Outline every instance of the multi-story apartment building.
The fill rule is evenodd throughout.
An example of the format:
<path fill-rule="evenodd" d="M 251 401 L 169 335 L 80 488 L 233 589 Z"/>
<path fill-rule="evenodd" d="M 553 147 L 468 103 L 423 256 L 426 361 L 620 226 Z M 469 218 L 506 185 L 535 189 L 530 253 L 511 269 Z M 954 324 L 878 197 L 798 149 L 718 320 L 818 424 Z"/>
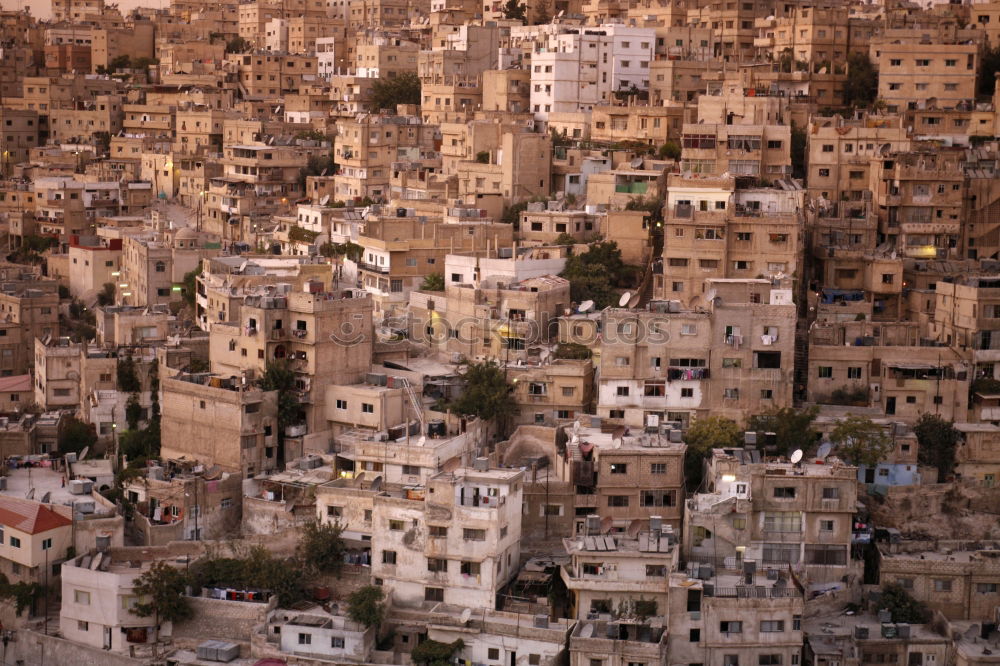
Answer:
<path fill-rule="evenodd" d="M 889 153 L 872 162 L 869 185 L 879 220 L 880 240 L 889 241 L 903 257 L 922 258 L 957 258 L 964 254 L 961 244 L 963 237 L 961 220 L 964 202 L 965 176 L 961 167 L 964 153 L 961 149 L 936 149 Z"/>
<path fill-rule="evenodd" d="M 167 303 L 180 299 L 185 274 L 198 269 L 203 259 L 218 253 L 218 243 L 210 241 L 206 235 L 185 227 L 171 234 L 167 232 L 145 232 L 123 235 L 122 242 L 120 280 L 117 284 L 117 299 L 120 304 L 142 306 Z"/>
<path fill-rule="evenodd" d="M 939 345 L 964 351 L 970 350 L 975 377 L 1000 378 L 1000 308 L 1000 279 L 992 275 L 980 275 L 952 281 L 941 280 L 935 283 L 933 297 L 934 302 L 933 315 L 927 335 Z"/>
<path fill-rule="evenodd" d="M 754 54 L 756 31 L 755 20 L 776 14 L 774 7 L 766 2 L 756 0 L 752 2 L 727 2 L 704 0 L 691 4 L 687 9 L 687 24 L 692 27 L 712 30 L 715 40 L 713 56 L 729 61 L 738 61 L 751 58 Z"/>
<path fill-rule="evenodd" d="M 962 434 L 956 452 L 955 472 L 957 477 L 971 479 L 987 487 L 995 487 L 1000 479 L 1000 426 L 996 425 L 1000 411 L 994 406 L 980 408 L 978 416 L 983 423 L 958 423 L 954 426 Z"/>
<path fill-rule="evenodd" d="M 425 488 L 390 491 L 375 496 L 373 510 L 374 537 L 372 541 L 372 574 L 402 602 L 438 601 L 476 608 L 495 608 L 497 592 L 516 574 L 520 554 L 523 471 L 459 468 L 433 476 Z"/>
<path fill-rule="evenodd" d="M 115 559 L 106 551 L 97 551 L 80 555 L 63 563 L 61 569 L 62 602 L 59 618 L 60 631 L 66 639 L 85 646 L 120 653 L 141 644 L 151 643 L 157 636 L 156 617 L 141 617 L 133 608 L 140 598 L 134 593 L 137 580 L 149 567 L 149 563 Z"/>
<path fill-rule="evenodd" d="M 809 400 L 827 403 L 835 391 L 840 390 L 854 396 L 867 396 L 863 401 L 886 414 L 912 423 L 923 413 L 936 414 L 948 420 L 965 420 L 971 376 L 969 363 L 952 347 L 922 346 L 916 326 L 905 322 L 899 324 L 863 321 L 818 323 L 810 331 L 808 384 Z"/>
<path fill-rule="evenodd" d="M 781 277 L 795 275 L 799 269 L 799 255 L 802 249 L 804 192 L 791 182 L 782 180 L 778 188 L 761 188 L 741 185 L 735 177 L 690 176 L 671 174 L 669 178 L 664 227 L 662 274 L 655 276 L 654 289 L 661 298 L 678 300 L 688 306 L 705 303 L 704 281 L 709 278 Z"/>
<path fill-rule="evenodd" d="M 759 54 L 776 61 L 788 56 L 794 61 L 823 64 L 830 68 L 835 66 L 842 67 L 851 52 L 867 52 L 868 40 L 852 46 L 849 39 L 853 36 L 849 28 L 849 13 L 846 7 L 793 6 L 780 17 L 757 18 L 754 23 L 757 33 L 753 43 Z"/>
<path fill-rule="evenodd" d="M 0 292 L 0 309 L 5 315 L 0 323 L 0 376 L 20 375 L 27 373 L 34 363 L 36 339 L 50 339 L 59 335 L 59 299 L 56 281 L 30 279 L 22 282 L 16 282 L 13 290 Z"/>
<path fill-rule="evenodd" d="M 698 174 L 713 175 L 747 176 L 767 180 L 791 176 L 790 140 L 791 142 L 790 126 L 765 124 L 757 125 L 697 123 L 687 123 L 682 126 L 682 169 Z"/>
<path fill-rule="evenodd" d="M 616 613 L 625 617 L 664 618 L 668 616 L 668 577 L 677 569 L 680 549 L 676 537 L 668 527 L 666 531 L 656 518 L 650 518 L 648 530 L 637 531 L 634 536 L 623 534 L 606 536 L 601 528 L 601 520 L 596 516 L 589 516 L 586 530 L 580 534 L 562 540 L 570 561 L 561 567 L 562 578 L 571 596 L 571 613 L 579 621 L 606 619 Z"/>
<path fill-rule="evenodd" d="M 217 465 L 225 471 L 249 478 L 260 472 L 277 469 L 281 463 L 278 445 L 277 392 L 261 390 L 241 381 L 208 373 L 204 374 L 187 374 L 161 378 L 161 415 L 162 456 L 167 459 L 199 460 L 206 465 Z"/>
<path fill-rule="evenodd" d="M 757 571 L 770 568 L 793 570 L 801 583 L 837 581 L 851 569 L 850 548 L 858 482 L 856 468 L 843 465 L 831 459 L 819 463 L 811 461 L 796 465 L 785 462 L 761 462 L 757 449 L 716 449 L 707 463 L 705 491 L 689 497 L 684 515 L 684 548 L 686 559 L 708 565 L 707 576 L 712 579 L 716 571 L 737 569 L 755 576 Z"/>
<path fill-rule="evenodd" d="M 516 423 L 544 424 L 566 422 L 593 412 L 594 404 L 594 366 L 592 360 L 556 359 L 551 361 L 504 366 L 514 386 L 514 399 L 520 409 L 515 418 Z"/>
<path fill-rule="evenodd" d="M 532 53 L 530 105 L 536 120 L 544 125 L 551 113 L 589 111 L 595 106 L 610 103 L 614 95 L 649 88 L 649 67 L 654 58 L 656 34 L 652 28 L 639 28 L 609 23 L 594 29 L 571 29 L 552 35 Z"/>
<path fill-rule="evenodd" d="M 879 571 L 881 584 L 899 584 L 915 598 L 952 620 L 970 620 L 986 622 L 995 619 L 996 608 L 1000 603 L 1000 561 L 991 550 L 959 543 L 942 544 L 948 551 L 918 549 L 914 550 L 900 548 L 897 552 L 880 549 Z"/>
<path fill-rule="evenodd" d="M 419 289 L 425 276 L 441 272 L 446 256 L 450 253 L 478 251 L 485 255 L 490 243 L 498 247 L 509 246 L 514 242 L 510 225 L 473 222 L 455 223 L 432 223 L 413 214 L 416 210 L 400 208 L 395 213 L 406 212 L 406 216 L 382 216 L 379 220 L 370 219 L 356 241 L 364 249 L 358 262 L 347 261 L 344 275 L 356 274 L 359 285 L 376 298 L 378 311 L 386 311 L 406 301 L 411 290 Z"/>
<path fill-rule="evenodd" d="M 843 201 L 859 202 L 870 199 L 870 164 L 886 152 L 903 152 L 909 150 L 911 143 L 902 116 L 879 116 L 867 115 L 858 120 L 849 120 L 836 116 L 831 119 L 819 118 L 814 120 L 808 133 L 808 194 L 810 200 L 821 197 L 834 204 Z"/>
<path fill-rule="evenodd" d="M 879 70 L 878 96 L 885 102 L 887 111 L 892 113 L 913 107 L 933 97 L 942 107 L 951 107 L 976 98 L 976 82 L 980 46 L 976 43 L 946 43 L 912 39 L 919 29 L 914 29 L 909 40 L 900 40 L 887 35 L 871 41 L 871 58 Z"/>
<path fill-rule="evenodd" d="M 361 380 L 370 368 L 372 343 L 372 300 L 356 291 L 333 293 L 323 290 L 322 285 L 306 282 L 300 291 L 292 291 L 290 285 L 261 286 L 254 295 L 245 297 L 237 312 L 230 311 L 230 321 L 214 323 L 211 330 L 210 355 L 213 371 L 225 376 L 242 375 L 262 376 L 270 362 L 286 360 L 296 375 L 296 388 L 301 406 L 300 421 L 304 428 L 293 428 L 294 434 L 286 432 L 286 436 L 305 437 L 324 453 L 328 451 L 329 441 L 325 407 L 327 403 L 326 387 L 331 384 L 352 384 Z"/>

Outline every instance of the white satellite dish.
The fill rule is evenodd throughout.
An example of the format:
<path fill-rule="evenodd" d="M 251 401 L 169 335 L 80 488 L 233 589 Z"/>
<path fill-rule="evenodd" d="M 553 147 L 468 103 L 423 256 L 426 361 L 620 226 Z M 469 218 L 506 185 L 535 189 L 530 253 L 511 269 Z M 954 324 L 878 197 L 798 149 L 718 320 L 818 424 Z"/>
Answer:
<path fill-rule="evenodd" d="M 792 463 L 797 463 L 801 461 L 803 457 L 803 452 L 801 449 L 797 449 L 791 454 L 790 459 Z"/>
<path fill-rule="evenodd" d="M 631 292 L 626 291 L 622 296 L 619 301 L 619 307 L 623 307 L 627 306 L 631 298 Z"/>
<path fill-rule="evenodd" d="M 89 446 L 86 446 L 81 452 L 78 459 L 82 461 L 83 460 L 85 459 L 89 451 Z"/>
<path fill-rule="evenodd" d="M 584 313 L 590 311 L 594 306 L 594 300 L 586 300 L 579 305 L 578 309 L 578 313 Z"/>
<path fill-rule="evenodd" d="M 460 620 L 463 625 L 470 620 L 473 611 L 469 608 L 465 608 L 461 613 Z"/>
<path fill-rule="evenodd" d="M 820 460 L 824 460 L 828 456 L 832 450 L 832 444 L 828 442 L 824 442 L 819 448 L 817 452 L 817 456 Z"/>
<path fill-rule="evenodd" d="M 26 494 L 26 499 L 34 499 L 35 493 L 35 488 L 30 488 Z"/>
<path fill-rule="evenodd" d="M 330 195 L 326 195 L 320 199 L 320 205 L 325 205 L 329 202 L 330 198 Z"/>
<path fill-rule="evenodd" d="M 421 447 L 425 446 L 426 441 L 426 437 L 425 436 L 421 436 L 416 442 L 416 446 Z"/>
<path fill-rule="evenodd" d="M 578 435 L 581 425 L 579 420 L 575 420 L 572 427 L 573 429 L 573 433 L 574 435 Z"/>
<path fill-rule="evenodd" d="M 594 632 L 594 628 L 593 624 L 587 624 L 581 629 L 580 636 L 582 638 L 589 638 L 593 636 Z"/>

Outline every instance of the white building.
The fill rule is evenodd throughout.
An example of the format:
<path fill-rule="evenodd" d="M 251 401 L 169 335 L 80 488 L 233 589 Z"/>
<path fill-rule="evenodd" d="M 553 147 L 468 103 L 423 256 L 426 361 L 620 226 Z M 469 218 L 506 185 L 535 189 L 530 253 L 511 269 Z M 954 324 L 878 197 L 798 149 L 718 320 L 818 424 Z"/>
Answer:
<path fill-rule="evenodd" d="M 62 603 L 60 611 L 60 631 L 63 638 L 86 646 L 115 651 L 126 651 L 130 644 L 152 643 L 155 638 L 154 617 L 140 617 L 131 611 L 138 599 L 133 592 L 136 580 L 144 571 L 144 566 L 132 566 L 130 562 L 114 562 L 108 552 L 97 552 L 83 555 L 62 564 Z M 164 632 L 164 622 L 159 631 Z M 143 565 L 148 568 L 148 562 Z"/>
<path fill-rule="evenodd" d="M 282 652 L 286 654 L 329 660 L 356 662 L 367 662 L 374 645 L 374 627 L 366 628 L 337 613 L 326 612 L 323 608 L 316 606 L 303 612 L 281 609 L 275 610 L 268 619 L 268 641 L 278 643 Z"/>
<path fill-rule="evenodd" d="M 595 105 L 610 103 L 613 93 L 632 89 L 647 90 L 649 85 L 649 64 L 654 59 L 655 33 L 654 28 L 640 28 L 614 24 L 608 24 L 597 27 L 575 29 L 550 37 L 544 45 L 536 47 L 531 59 L 531 81 L 530 104 L 537 121 L 547 122 L 549 113 L 591 111 Z"/>
<path fill-rule="evenodd" d="M 372 578 L 381 581 L 397 605 L 413 607 L 427 602 L 457 604 L 472 608 L 495 608 L 496 593 L 515 575 L 519 565 L 523 482 L 523 471 L 500 469 L 483 471 L 459 467 L 453 472 L 437 474 L 425 487 L 413 487 L 378 495 L 374 501 L 372 552 Z"/>

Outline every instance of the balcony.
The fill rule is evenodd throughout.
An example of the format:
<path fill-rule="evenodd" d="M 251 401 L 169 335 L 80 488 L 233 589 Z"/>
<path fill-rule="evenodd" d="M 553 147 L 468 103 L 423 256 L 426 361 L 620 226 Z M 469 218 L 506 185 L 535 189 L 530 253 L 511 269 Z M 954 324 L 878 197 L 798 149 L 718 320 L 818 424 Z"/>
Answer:
<path fill-rule="evenodd" d="M 390 272 L 388 266 L 378 266 L 378 265 L 365 262 L 358 262 L 359 269 L 369 272 L 381 274 L 387 274 Z"/>

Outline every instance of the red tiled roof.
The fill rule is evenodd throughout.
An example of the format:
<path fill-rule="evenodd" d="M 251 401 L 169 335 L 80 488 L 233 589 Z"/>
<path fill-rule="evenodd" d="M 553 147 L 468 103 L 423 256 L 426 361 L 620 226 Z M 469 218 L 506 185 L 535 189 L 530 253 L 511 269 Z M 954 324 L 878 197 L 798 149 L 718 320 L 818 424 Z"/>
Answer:
<path fill-rule="evenodd" d="M 13 376 L 0 377 L 0 393 L 5 392 L 31 392 L 33 388 L 30 374 Z"/>
<path fill-rule="evenodd" d="M 71 525 L 71 520 L 38 502 L 5 496 L 0 496 L 0 524 L 31 534 L 37 534 L 61 527 Z"/>

